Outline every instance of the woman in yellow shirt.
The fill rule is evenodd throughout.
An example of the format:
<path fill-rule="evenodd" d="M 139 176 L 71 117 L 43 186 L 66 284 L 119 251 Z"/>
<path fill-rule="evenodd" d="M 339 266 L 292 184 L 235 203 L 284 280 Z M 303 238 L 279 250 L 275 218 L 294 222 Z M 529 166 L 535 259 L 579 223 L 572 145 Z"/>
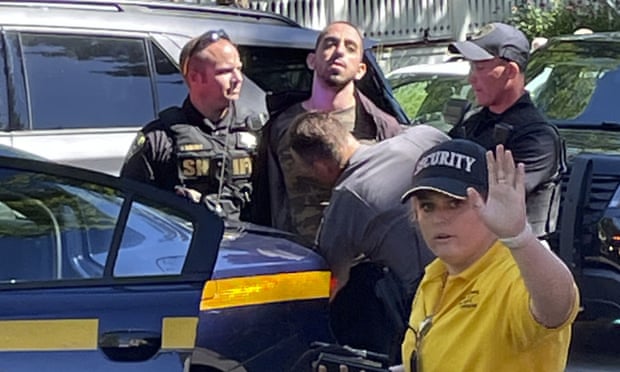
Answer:
<path fill-rule="evenodd" d="M 561 260 L 533 234 L 526 220 L 524 174 L 523 164 L 515 165 L 511 152 L 498 145 L 495 154 L 470 141 L 452 140 L 436 146 L 421 157 L 415 170 L 413 188 L 403 195 L 403 201 L 410 200 L 423 237 L 437 258 L 426 268 L 424 277 L 416 294 L 402 350 L 405 371 L 444 371 L 563 371 L 566 365 L 572 323 L 578 312 L 578 291 L 571 273 Z"/>

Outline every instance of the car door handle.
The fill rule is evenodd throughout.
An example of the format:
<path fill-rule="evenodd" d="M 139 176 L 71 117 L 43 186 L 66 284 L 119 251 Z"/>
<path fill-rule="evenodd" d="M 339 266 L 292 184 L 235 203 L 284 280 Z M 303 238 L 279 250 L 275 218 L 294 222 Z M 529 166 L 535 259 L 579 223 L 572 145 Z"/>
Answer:
<path fill-rule="evenodd" d="M 144 361 L 153 357 L 161 349 L 161 333 L 135 330 L 125 330 L 119 331 L 109 332 L 102 334 L 99 340 L 99 346 L 103 353 L 110 359 L 116 361 L 127 362 Z"/>

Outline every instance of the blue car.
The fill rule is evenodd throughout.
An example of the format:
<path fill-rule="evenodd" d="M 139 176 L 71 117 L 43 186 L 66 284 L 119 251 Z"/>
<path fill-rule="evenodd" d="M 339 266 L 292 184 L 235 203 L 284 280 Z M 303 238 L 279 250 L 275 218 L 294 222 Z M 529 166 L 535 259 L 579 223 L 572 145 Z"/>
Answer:
<path fill-rule="evenodd" d="M 331 341 L 328 324 L 329 272 L 323 259 L 282 232 L 243 223 L 232 224 L 211 213 L 207 208 L 165 191 L 100 173 L 47 162 L 7 147 L 0 148 L 0 371 L 287 371 L 314 340 Z"/>

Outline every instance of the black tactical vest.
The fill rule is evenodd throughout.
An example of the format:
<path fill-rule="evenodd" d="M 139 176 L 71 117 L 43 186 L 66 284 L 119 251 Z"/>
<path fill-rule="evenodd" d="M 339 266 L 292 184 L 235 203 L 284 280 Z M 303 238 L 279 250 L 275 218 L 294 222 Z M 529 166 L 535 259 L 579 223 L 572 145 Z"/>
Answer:
<path fill-rule="evenodd" d="M 223 204 L 228 214 L 238 212 L 249 200 L 251 190 L 252 158 L 255 154 L 256 142 L 256 131 L 244 122 L 237 122 L 233 118 L 231 127 L 215 130 L 211 133 L 206 133 L 195 125 L 188 124 L 183 111 L 178 108 L 172 108 L 160 113 L 160 119 L 166 123 L 167 132 L 173 142 L 177 166 L 178 177 L 181 183 L 185 187 L 197 190 L 206 198 L 211 201 Z"/>
<path fill-rule="evenodd" d="M 547 126 L 553 130 L 559 143 L 559 154 L 555 154 L 558 161 L 557 168 L 552 178 L 539 185 L 535 189 L 530 191 L 526 197 L 527 217 L 534 233 L 539 237 L 544 238 L 556 230 L 559 211 L 561 186 L 560 184 L 562 175 L 567 171 L 565 145 L 556 127 L 540 120 L 540 116 L 534 112 L 523 111 L 519 116 L 520 122 L 516 124 L 512 124 L 502 121 L 499 116 L 496 121 L 489 121 L 476 114 L 480 111 L 480 107 L 467 114 L 461 123 L 456 124 L 448 134 L 453 138 L 465 138 L 476 142 L 488 150 L 494 150 L 497 144 L 503 144 L 509 150 L 513 140 L 527 133 L 536 126 L 543 125 Z"/>

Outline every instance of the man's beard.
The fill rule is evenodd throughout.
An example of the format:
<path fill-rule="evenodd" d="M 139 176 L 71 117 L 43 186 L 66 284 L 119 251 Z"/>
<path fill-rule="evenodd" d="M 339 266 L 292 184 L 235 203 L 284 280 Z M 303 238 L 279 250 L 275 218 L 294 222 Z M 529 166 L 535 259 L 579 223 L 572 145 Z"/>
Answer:
<path fill-rule="evenodd" d="M 320 76 L 321 79 L 328 87 L 333 88 L 340 90 L 346 86 L 355 79 L 352 77 L 345 76 L 338 74 L 323 74 L 323 76 Z"/>

